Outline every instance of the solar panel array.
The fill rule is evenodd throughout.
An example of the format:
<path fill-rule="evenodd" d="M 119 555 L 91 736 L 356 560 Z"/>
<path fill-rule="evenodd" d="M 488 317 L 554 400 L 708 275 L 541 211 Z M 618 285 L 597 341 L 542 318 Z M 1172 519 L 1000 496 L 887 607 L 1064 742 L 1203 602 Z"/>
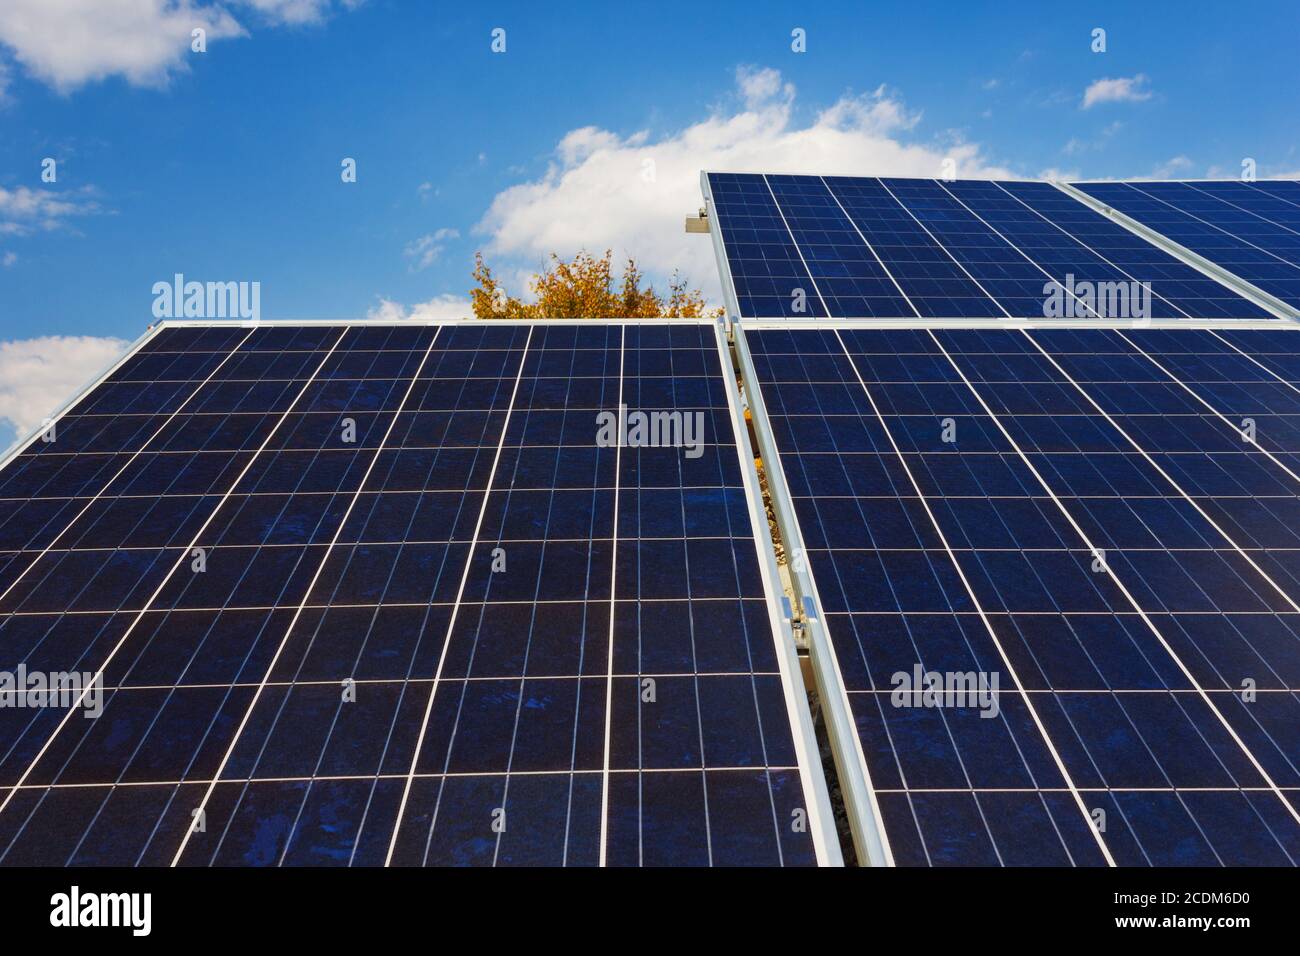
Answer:
<path fill-rule="evenodd" d="M 1294 183 L 1077 184 L 706 173 L 703 179 L 741 371 L 801 614 L 786 605 L 723 329 L 705 321 L 268 324 L 165 324 L 0 467 L 0 865 L 837 864 L 841 853 L 791 627 L 804 627 L 856 849 L 872 864 L 1300 864 L 1300 330 L 1282 306 L 1300 304 L 1300 186 Z M 1102 287 L 1149 289 L 1147 307 L 1116 316 Z"/>
<path fill-rule="evenodd" d="M 809 864 L 840 859 L 791 643 L 781 630 L 768 543 L 758 544 L 736 394 L 711 323 L 488 324 L 165 327 L 146 342 L 0 472 L 0 640 L 8 672 L 84 672 L 102 679 L 102 714 L 87 720 L 94 690 L 42 707 L 0 706 L 0 860 L 5 864 Z M 702 429 L 683 447 L 601 438 L 597 416 L 606 411 L 630 428 L 632 410 L 661 410 L 698 420 Z"/>
<path fill-rule="evenodd" d="M 1300 310 L 1300 182 L 1280 180 L 1246 182 L 1238 181 L 1073 183 L 1077 189 L 1198 254 Z"/>
<path fill-rule="evenodd" d="M 706 173 L 705 190 L 721 240 L 723 279 L 738 318 L 1042 318 L 1048 315 L 1049 290 L 1060 287 L 1077 317 L 1244 319 L 1271 318 L 1271 313 L 1049 183 L 839 177 L 797 175 Z M 1120 315 L 1115 304 L 1074 290 L 1081 284 L 1149 284 L 1150 307 L 1128 302 Z M 1277 240 L 1285 232 L 1291 250 L 1296 236 L 1277 224 L 1269 238 Z"/>
<path fill-rule="evenodd" d="M 812 619 L 827 635 L 812 648 L 834 672 L 857 734 L 839 771 L 863 776 L 869 798 L 851 809 L 860 827 L 879 836 L 880 861 L 903 864 L 1224 865 L 1300 863 L 1300 647 L 1300 330 L 880 329 L 857 323 L 740 325 L 736 335 L 775 495 L 789 494 L 786 546 L 808 567 Z"/>

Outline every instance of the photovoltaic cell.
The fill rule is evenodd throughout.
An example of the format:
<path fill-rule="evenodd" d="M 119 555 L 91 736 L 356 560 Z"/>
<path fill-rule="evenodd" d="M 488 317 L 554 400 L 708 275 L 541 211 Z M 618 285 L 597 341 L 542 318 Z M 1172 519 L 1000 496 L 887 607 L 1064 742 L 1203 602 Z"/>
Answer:
<path fill-rule="evenodd" d="M 1300 860 L 1300 651 L 1300 569 L 1294 519 L 1300 480 L 1294 461 L 1300 394 L 1286 369 L 1300 333 L 1193 330 L 895 330 L 825 327 L 742 330 L 742 352 L 749 355 L 781 469 L 806 553 L 829 643 L 826 649 L 845 688 L 888 854 L 897 864 L 1293 864 Z M 960 697 L 934 707 L 902 690 L 928 675 L 997 678 L 997 709 Z M 1242 418 L 1254 419 L 1255 441 L 1243 441 Z"/>
<path fill-rule="evenodd" d="M 723 273 L 733 283 L 740 317 L 932 318 L 1053 317 L 1047 302 L 1058 286 L 1074 310 L 1067 317 L 1142 318 L 1268 318 L 1267 312 L 1048 183 L 965 181 L 709 173 L 706 178 L 725 257 Z M 1097 294 L 1082 292 L 1085 283 Z"/>
<path fill-rule="evenodd" d="M 58 421 L 56 440 L 32 445 L 0 471 L 0 632 L 7 670 L 88 672 L 103 677 L 103 714 L 92 721 L 72 706 L 0 709 L 0 860 L 7 864 L 180 865 L 656 864 L 804 864 L 827 860 L 819 766 L 763 571 L 715 328 L 710 324 L 489 324 L 432 326 L 164 327 Z M 646 447 L 598 442 L 597 415 L 621 408 L 669 412 L 702 424 L 687 447 Z"/>
<path fill-rule="evenodd" d="M 1290 181 L 1234 182 L 1200 182 L 1074 183 L 1074 187 L 1198 254 L 1292 306 L 1300 309 L 1300 184 Z"/>

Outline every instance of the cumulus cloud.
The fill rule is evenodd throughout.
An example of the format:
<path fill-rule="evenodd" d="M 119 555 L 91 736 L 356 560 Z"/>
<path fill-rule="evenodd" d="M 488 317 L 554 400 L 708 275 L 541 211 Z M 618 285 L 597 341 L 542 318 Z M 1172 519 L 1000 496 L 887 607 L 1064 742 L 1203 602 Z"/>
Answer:
<path fill-rule="evenodd" d="M 43 188 L 35 189 L 21 186 L 10 190 L 0 185 L 0 235 L 25 235 L 36 230 L 53 230 L 64 224 L 69 217 L 93 214 L 100 211 L 99 203 L 92 198 L 92 190 L 85 188 L 73 191 L 59 192 Z"/>
<path fill-rule="evenodd" d="M 1138 102 L 1150 99 L 1153 94 L 1148 87 L 1148 77 L 1140 73 L 1132 77 L 1105 78 L 1094 81 L 1085 90 L 1081 105 L 1081 109 L 1089 109 L 1098 104 L 1112 102 Z"/>
<path fill-rule="evenodd" d="M 437 320 L 469 318 L 473 316 L 472 305 L 469 298 L 449 293 L 444 293 L 424 302 L 409 307 L 381 296 L 378 304 L 369 309 L 366 316 L 367 319 L 388 321 L 405 320 L 430 321 Z"/>
<path fill-rule="evenodd" d="M 204 29 L 207 43 L 250 35 L 227 7 L 233 6 L 253 11 L 261 20 L 274 26 L 320 23 L 336 4 L 329 0 L 245 0 L 224 4 L 194 0 L 5 0 L 0 5 L 0 44 L 34 77 L 66 94 L 88 83 L 119 75 L 135 86 L 164 87 L 171 75 L 188 69 L 193 29 Z M 348 10 L 359 5 L 358 0 L 346 0 L 340 5 Z"/>
<path fill-rule="evenodd" d="M 0 342 L 0 419 L 22 435 L 37 427 L 59 407 L 125 351 L 129 343 L 119 338 L 82 336 L 47 336 Z"/>
<path fill-rule="evenodd" d="M 7 0 L 0 7 L 0 41 L 29 73 L 63 93 L 110 76 L 120 75 L 136 86 L 162 86 L 172 71 L 185 68 L 184 58 L 190 55 L 191 30 L 204 28 L 208 42 L 246 35 L 239 23 L 224 8 L 194 4 L 189 0 Z"/>
<path fill-rule="evenodd" d="M 436 232 L 422 236 L 407 245 L 402 254 L 410 261 L 410 271 L 420 271 L 429 267 L 440 257 L 447 241 L 459 238 L 460 232 L 453 228 L 440 228 Z"/>
<path fill-rule="evenodd" d="M 582 248 L 633 255 L 648 275 L 660 281 L 677 269 L 715 301 L 720 294 L 711 244 L 706 237 L 684 235 L 683 218 L 701 206 L 700 169 L 868 175 L 941 175 L 944 158 L 955 160 L 959 176 L 1012 175 L 986 163 L 976 145 L 960 142 L 947 146 L 908 141 L 921 118 L 884 86 L 863 95 L 846 95 L 802 123 L 795 119 L 796 90 L 776 70 L 741 69 L 736 72 L 736 91 L 730 108 L 720 108 L 697 123 L 656 138 L 644 130 L 624 136 L 592 125 L 571 131 L 559 141 L 546 172 L 537 180 L 516 185 L 498 194 L 474 230 L 487 237 L 486 251 L 499 275 L 536 266 L 552 251 L 567 257 Z"/>

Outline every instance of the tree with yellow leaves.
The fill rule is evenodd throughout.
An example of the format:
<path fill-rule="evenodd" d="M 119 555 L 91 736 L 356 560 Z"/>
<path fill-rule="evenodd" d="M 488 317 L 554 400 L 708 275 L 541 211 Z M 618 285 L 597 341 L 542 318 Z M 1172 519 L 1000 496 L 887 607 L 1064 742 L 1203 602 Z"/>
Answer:
<path fill-rule="evenodd" d="M 549 264 L 542 273 L 534 275 L 530 283 L 536 302 L 527 303 L 506 294 L 480 253 L 476 253 L 473 277 L 478 284 L 471 292 L 473 310 L 476 317 L 487 319 L 584 318 L 684 318 L 721 317 L 722 309 L 706 310 L 701 292 L 687 288 L 686 282 L 675 273 L 669 283 L 668 297 L 661 297 L 650 284 L 642 288 L 643 278 L 633 259 L 628 257 L 620 283 L 616 285 L 612 262 L 612 250 L 607 250 L 600 259 L 584 251 L 567 262 L 552 252 Z"/>

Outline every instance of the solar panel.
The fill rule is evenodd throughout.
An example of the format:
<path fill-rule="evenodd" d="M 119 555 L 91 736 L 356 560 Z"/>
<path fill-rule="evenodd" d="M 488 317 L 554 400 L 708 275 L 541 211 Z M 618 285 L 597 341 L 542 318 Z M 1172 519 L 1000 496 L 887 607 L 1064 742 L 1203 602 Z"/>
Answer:
<path fill-rule="evenodd" d="M 788 623 L 781 618 L 771 544 L 754 536 L 763 519 L 736 393 L 716 327 L 706 322 L 465 323 L 162 327 L 58 420 L 53 442 L 33 441 L 0 471 L 0 639 L 9 673 L 84 673 L 99 681 L 43 707 L 0 706 L 0 861 L 9 865 L 815 864 L 840 857 Z"/>
<path fill-rule="evenodd" d="M 720 263 L 737 317 L 834 318 L 1040 318 L 1051 315 L 1048 291 L 1059 286 L 1077 317 L 1126 318 L 1268 318 L 1271 313 L 1048 183 L 706 173 L 703 184 L 721 236 Z M 1101 295 L 1100 288 L 1126 292 L 1123 305 Z"/>
<path fill-rule="evenodd" d="M 799 251 L 769 187 L 762 177 L 720 173 L 707 176 L 715 205 L 723 203 L 728 213 L 718 218 L 720 232 L 726 245 L 730 272 L 723 272 L 734 297 L 741 303 L 740 314 L 795 317 L 827 315 L 821 298 L 814 292 L 807 265 Z"/>
<path fill-rule="evenodd" d="M 943 184 L 950 194 L 1018 249 L 1038 263 L 1059 282 L 1129 283 L 1151 283 L 1151 303 L 1146 318 L 1270 318 L 1269 314 L 1212 279 L 1069 196 L 1051 184 L 1038 182 L 956 182 Z M 1111 319 L 1135 317 L 1107 314 Z"/>
<path fill-rule="evenodd" d="M 1073 183 L 1073 187 L 1188 249 L 1296 309 L 1300 309 L 1300 184 L 1288 181 L 1238 182 L 1199 182 Z"/>
<path fill-rule="evenodd" d="M 878 323 L 740 324 L 736 338 L 776 508 L 808 608 L 813 659 L 822 685 L 842 687 L 828 722 L 860 851 L 875 862 L 917 865 L 980 864 L 1137 865 L 1294 864 L 1300 860 L 1300 521 L 1300 369 L 1295 360 L 1300 330 L 1179 326 L 1171 320 L 1146 329 L 1007 326 L 995 320 L 976 327 L 887 328 Z"/>

